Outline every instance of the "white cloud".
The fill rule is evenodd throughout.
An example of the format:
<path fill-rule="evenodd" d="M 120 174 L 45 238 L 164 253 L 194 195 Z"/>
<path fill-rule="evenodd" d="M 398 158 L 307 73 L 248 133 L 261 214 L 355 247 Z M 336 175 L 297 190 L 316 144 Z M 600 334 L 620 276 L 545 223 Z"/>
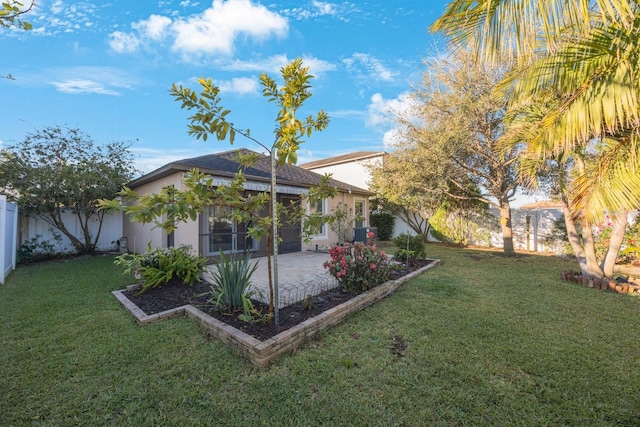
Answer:
<path fill-rule="evenodd" d="M 360 53 L 355 53 L 349 58 L 343 59 L 343 62 L 349 72 L 356 76 L 356 77 L 361 83 L 374 82 L 392 82 L 399 73 L 388 68 L 378 59 L 370 54 Z"/>
<path fill-rule="evenodd" d="M 239 94 L 244 95 L 257 93 L 258 85 L 257 80 L 249 78 L 242 77 L 238 78 L 234 78 L 230 81 L 226 81 L 216 82 L 222 93 L 223 92 L 230 92 Z"/>
<path fill-rule="evenodd" d="M 361 119 L 366 115 L 360 110 L 336 110 L 334 111 L 329 111 L 328 114 L 330 118 L 351 119 L 356 118 Z"/>
<path fill-rule="evenodd" d="M 96 94 L 116 96 L 121 94 L 113 89 L 110 89 L 103 84 L 92 80 L 76 79 L 69 80 L 58 82 L 55 81 L 51 83 L 56 87 L 58 91 L 69 94 Z"/>
<path fill-rule="evenodd" d="M 36 27 L 41 25 L 44 33 L 74 32 L 77 30 L 95 27 L 98 16 L 98 12 L 100 7 L 90 2 L 79 1 L 68 4 L 61 0 L 56 0 L 50 5 L 48 9 L 37 7 L 37 13 L 34 14 Z"/>
<path fill-rule="evenodd" d="M 143 38 L 147 38 L 153 41 L 159 41 L 163 39 L 167 36 L 167 30 L 173 21 L 170 18 L 158 15 L 151 15 L 148 19 L 132 24 L 132 27 L 137 30 Z"/>
<path fill-rule="evenodd" d="M 273 73 L 277 73 L 282 68 L 293 60 L 286 55 L 281 55 L 275 55 L 270 57 L 257 60 L 246 61 L 242 60 L 236 60 L 224 61 L 217 64 L 218 68 L 222 70 L 233 71 L 253 71 Z M 309 72 L 316 77 L 326 72 L 336 70 L 336 65 L 326 61 L 313 57 L 303 56 L 303 65 L 309 67 Z"/>
<path fill-rule="evenodd" d="M 133 34 L 120 32 L 121 31 L 115 31 L 109 35 L 109 40 L 108 44 L 112 50 L 118 53 L 131 53 L 135 52 L 138 48 L 140 44 L 140 40 L 135 36 Z"/>
<path fill-rule="evenodd" d="M 296 20 L 307 20 L 315 18 L 328 16 L 345 22 L 349 22 L 349 15 L 355 12 L 358 12 L 358 8 L 351 2 L 333 3 L 316 0 L 312 0 L 309 5 L 288 9 L 281 11 L 284 15 L 289 16 Z"/>
<path fill-rule="evenodd" d="M 46 83 L 52 85 L 60 92 L 70 94 L 94 94 L 114 96 L 120 95 L 123 89 L 131 89 L 136 82 L 135 78 L 127 73 L 111 67 L 74 67 L 68 68 L 46 70 L 43 77 Z"/>
<path fill-rule="evenodd" d="M 171 19 L 167 17 L 158 15 L 152 15 L 147 19 L 132 24 L 133 32 L 127 33 L 128 39 L 115 32 L 110 35 L 111 39 L 129 41 L 127 46 L 138 46 L 160 41 L 171 36 L 173 50 L 182 54 L 185 58 L 191 55 L 212 54 L 220 54 L 229 55 L 233 53 L 235 43 L 240 36 L 260 41 L 273 37 L 284 37 L 288 31 L 288 22 L 286 18 L 260 4 L 255 4 L 248 0 L 213 0 L 212 5 L 201 13 L 184 18 Z M 116 50 L 124 45 L 115 43 L 114 51 L 121 53 L 133 52 L 133 50 Z M 138 39 L 138 45 L 133 41 Z"/>
<path fill-rule="evenodd" d="M 382 139 L 382 143 L 385 148 L 390 149 L 396 147 L 400 141 L 401 137 L 400 129 L 391 129 L 384 132 Z"/>
<path fill-rule="evenodd" d="M 365 120 L 366 127 L 375 127 L 394 124 L 393 118 L 396 116 L 409 114 L 414 105 L 414 101 L 409 92 L 404 92 L 393 99 L 385 99 L 380 93 L 376 93 L 371 97 L 371 101 L 367 109 L 367 116 Z"/>

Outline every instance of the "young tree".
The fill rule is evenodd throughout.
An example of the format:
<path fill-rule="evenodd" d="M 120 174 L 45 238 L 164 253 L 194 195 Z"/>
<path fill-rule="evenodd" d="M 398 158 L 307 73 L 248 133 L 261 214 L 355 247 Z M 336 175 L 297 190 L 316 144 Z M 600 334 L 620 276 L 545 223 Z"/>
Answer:
<path fill-rule="evenodd" d="M 502 74 L 499 68 L 476 65 L 469 53 L 458 51 L 445 58 L 430 58 L 426 60 L 427 69 L 423 74 L 423 81 L 413 92 L 414 106 L 409 117 L 401 117 L 397 120 L 404 129 L 404 139 L 396 146 L 397 167 L 383 167 L 382 172 L 393 186 L 400 184 L 411 190 L 404 193 L 412 197 L 428 198 L 429 203 L 419 202 L 424 206 L 439 207 L 444 199 L 477 200 L 499 209 L 502 229 L 504 254 L 510 255 L 514 253 L 512 234 L 510 202 L 518 189 L 517 164 L 517 149 L 503 150 L 498 143 L 504 129 L 504 103 L 493 98 L 493 91 Z M 391 185 L 388 193 L 395 191 Z"/>
<path fill-rule="evenodd" d="M 137 206 L 122 206 L 116 201 L 102 201 L 103 207 L 124 210 L 134 220 L 145 222 L 157 221 L 161 216 L 166 216 L 166 220 L 157 224 L 168 231 L 174 229 L 178 221 L 195 220 L 204 207 L 218 205 L 231 207 L 234 220 L 245 221 L 251 218 L 256 219 L 248 231 L 252 237 L 259 237 L 264 233 L 268 234 L 267 257 L 269 274 L 270 306 L 277 326 L 279 321 L 277 299 L 277 265 L 278 229 L 280 218 L 286 209 L 295 220 L 303 218 L 304 234 L 309 234 L 324 218 L 317 215 L 305 216 L 303 207 L 286 207 L 276 202 L 276 168 L 280 165 L 296 163 L 298 146 L 315 131 L 321 131 L 328 126 L 329 118 L 324 111 L 301 120 L 296 114 L 310 96 L 310 81 L 313 77 L 303 65 L 301 59 L 296 59 L 280 70 L 283 81 L 282 86 L 265 73 L 260 75 L 264 96 L 279 107 L 276 117 L 275 138 L 271 146 L 262 143 L 251 136 L 249 130 L 240 129 L 227 119 L 230 111 L 223 108 L 219 95 L 220 89 L 212 83 L 211 79 L 198 79 L 201 89 L 199 94 L 186 87 L 173 85 L 170 91 L 175 100 L 181 102 L 182 108 L 196 111 L 189 118 L 188 133 L 206 141 L 210 136 L 233 143 L 238 133 L 261 146 L 270 153 L 272 166 L 271 181 L 271 191 L 254 196 L 245 196 L 242 185 L 244 181 L 242 170 L 237 173 L 233 181 L 227 186 L 220 186 L 215 189 L 210 188 L 210 182 L 195 169 L 186 179 L 186 190 L 165 189 L 162 194 L 139 198 Z M 309 190 L 307 198 L 311 201 L 333 196 L 336 190 L 328 185 L 328 176 L 320 186 Z M 259 215 L 268 199 L 270 203 L 270 214 L 266 219 Z M 138 196 L 126 188 L 122 194 L 128 197 Z M 246 167 L 256 159 L 240 159 Z M 272 270 L 271 253 L 274 257 Z"/>
<path fill-rule="evenodd" d="M 55 127 L 48 127 L 26 136 L 24 141 L 0 151 L 0 185 L 17 203 L 24 214 L 37 215 L 68 237 L 77 251 L 83 254 L 94 254 L 100 233 L 105 212 L 98 210 L 98 200 L 104 198 L 112 198 L 120 191 L 123 185 L 133 177 L 132 155 L 128 149 L 129 145 L 119 142 L 113 142 L 104 146 L 95 146 L 92 139 L 78 129 Z M 77 217 L 82 233 L 78 237 L 63 220 L 63 211 L 72 212 Z M 95 219 L 99 222 L 98 232 L 92 235 L 90 231 L 90 222 Z"/>
<path fill-rule="evenodd" d="M 523 157 L 530 166 L 542 172 L 548 160 L 556 160 L 561 170 L 571 167 L 570 174 L 560 174 L 568 179 L 567 184 L 559 182 L 560 187 L 566 189 L 566 218 L 577 221 L 588 237 L 588 228 L 601 221 L 605 210 L 620 220 L 619 228 L 611 242 L 609 259 L 616 259 L 618 243 L 624 233 L 626 212 L 640 206 L 640 174 L 635 172 L 640 151 L 640 82 L 637 77 L 640 70 L 640 3 L 631 0 L 515 1 L 470 2 L 466 0 L 455 0 L 450 3 L 445 12 L 432 26 L 433 30 L 441 31 L 459 46 L 472 46 L 478 59 L 498 62 L 513 61 L 514 69 L 501 84 L 511 114 L 514 118 L 509 142 L 525 146 Z M 587 237 L 584 256 L 576 254 L 583 274 L 598 276 L 612 274 L 612 269 L 598 263 L 592 255 Z M 578 236 L 567 223 L 569 235 Z"/>

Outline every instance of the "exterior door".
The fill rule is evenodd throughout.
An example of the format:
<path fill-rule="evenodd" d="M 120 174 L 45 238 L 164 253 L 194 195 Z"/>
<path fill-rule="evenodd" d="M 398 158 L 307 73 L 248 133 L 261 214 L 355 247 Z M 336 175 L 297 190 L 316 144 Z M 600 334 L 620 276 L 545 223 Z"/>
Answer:
<path fill-rule="evenodd" d="M 299 220 L 293 223 L 289 221 L 285 216 L 281 220 L 281 225 L 278 233 L 281 240 L 278 249 L 278 253 L 285 253 L 298 252 L 302 250 L 301 245 L 301 224 Z M 281 203 L 286 207 L 290 207 L 293 209 L 300 208 L 301 200 L 299 196 L 286 195 L 282 195 L 278 197 Z"/>

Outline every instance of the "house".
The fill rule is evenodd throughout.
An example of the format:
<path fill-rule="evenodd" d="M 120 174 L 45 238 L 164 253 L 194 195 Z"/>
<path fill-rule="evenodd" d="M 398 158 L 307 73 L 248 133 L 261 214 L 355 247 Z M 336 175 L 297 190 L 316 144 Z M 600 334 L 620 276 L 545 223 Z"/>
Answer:
<path fill-rule="evenodd" d="M 134 223 L 125 218 L 123 229 L 128 251 L 136 253 L 146 252 L 149 242 L 153 248 L 175 246 L 183 244 L 192 246 L 200 256 L 211 257 L 219 255 L 221 251 L 230 253 L 251 250 L 258 256 L 266 254 L 267 242 L 265 237 L 259 241 L 247 235 L 247 229 L 250 224 L 236 222 L 229 218 L 229 211 L 220 205 L 205 209 L 199 216 L 197 220 L 179 224 L 176 230 L 169 235 L 162 229 L 151 224 Z M 177 189 L 181 189 L 184 175 L 195 168 L 213 177 L 214 185 L 218 186 L 227 184 L 241 167 L 237 160 L 238 154 L 258 154 L 246 149 L 240 149 L 176 161 L 168 164 L 129 183 L 128 187 L 140 194 L 150 194 L 159 192 L 163 188 L 173 185 Z M 284 165 L 277 168 L 277 200 L 283 204 L 300 203 L 309 188 L 321 183 L 322 175 L 293 165 Z M 338 242 L 338 237 L 325 224 L 318 234 L 311 237 L 311 243 L 305 244 L 301 237 L 301 224 L 284 224 L 279 230 L 280 240 L 279 253 L 293 252 L 327 246 Z M 308 210 L 329 213 L 341 202 L 350 205 L 361 203 L 364 220 L 368 222 L 368 198 L 373 194 L 366 190 L 331 178 L 330 182 L 338 191 L 338 195 L 332 199 L 324 200 L 316 206 L 307 206 Z M 245 169 L 244 174 L 247 180 L 244 188 L 247 193 L 269 191 L 271 178 L 271 162 L 270 157 L 262 155 L 254 166 Z"/>
<path fill-rule="evenodd" d="M 358 151 L 350 153 L 301 164 L 300 167 L 323 175 L 327 173 L 331 174 L 333 178 L 352 185 L 362 188 L 369 189 L 370 180 L 371 178 L 370 167 L 382 165 L 386 152 L 364 151 Z M 394 217 L 393 238 L 403 233 L 415 234 L 415 231 L 404 221 L 400 217 Z M 351 207 L 355 213 L 362 214 L 362 206 L 356 199 Z M 370 225 L 366 222 L 355 225 L 359 227 Z"/>

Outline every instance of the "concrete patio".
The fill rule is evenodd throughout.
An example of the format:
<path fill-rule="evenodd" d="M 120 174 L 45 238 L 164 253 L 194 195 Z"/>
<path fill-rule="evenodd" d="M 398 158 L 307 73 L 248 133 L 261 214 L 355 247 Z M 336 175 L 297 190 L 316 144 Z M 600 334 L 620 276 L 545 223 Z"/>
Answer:
<path fill-rule="evenodd" d="M 279 307 L 283 307 L 292 303 L 303 300 L 307 295 L 316 295 L 326 290 L 339 286 L 338 282 L 323 267 L 324 262 L 329 261 L 329 254 L 315 251 L 305 251 L 283 254 L 278 255 L 278 275 Z M 267 303 L 269 299 L 268 266 L 267 257 L 260 257 L 253 260 L 258 262 L 258 268 L 252 277 L 253 287 L 262 294 L 255 298 Z M 216 266 L 210 265 L 209 272 Z M 210 281 L 210 277 L 204 277 Z"/>

